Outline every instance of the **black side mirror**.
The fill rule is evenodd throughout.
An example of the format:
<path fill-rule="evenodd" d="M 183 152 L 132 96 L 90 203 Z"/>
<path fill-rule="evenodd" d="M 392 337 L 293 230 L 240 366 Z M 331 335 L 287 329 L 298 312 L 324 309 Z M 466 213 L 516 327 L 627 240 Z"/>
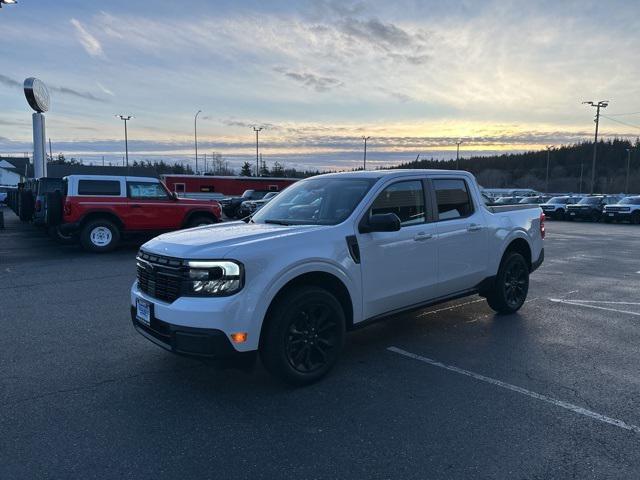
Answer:
<path fill-rule="evenodd" d="M 399 231 L 401 227 L 401 222 L 398 216 L 393 213 L 389 213 L 385 214 L 376 214 L 364 219 L 359 226 L 359 233 L 384 232 L 390 232 Z"/>

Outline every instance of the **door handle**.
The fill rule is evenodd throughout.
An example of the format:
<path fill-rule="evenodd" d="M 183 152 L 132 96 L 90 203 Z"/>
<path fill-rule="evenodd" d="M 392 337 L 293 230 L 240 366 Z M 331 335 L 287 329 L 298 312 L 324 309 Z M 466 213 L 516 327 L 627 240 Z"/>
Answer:
<path fill-rule="evenodd" d="M 476 224 L 472 224 L 467 227 L 467 231 L 472 232 L 479 231 L 483 229 L 484 228 L 482 225 Z"/>
<path fill-rule="evenodd" d="M 418 233 L 414 236 L 414 241 L 425 241 L 430 239 L 433 238 L 433 234 L 429 234 L 422 232 Z"/>

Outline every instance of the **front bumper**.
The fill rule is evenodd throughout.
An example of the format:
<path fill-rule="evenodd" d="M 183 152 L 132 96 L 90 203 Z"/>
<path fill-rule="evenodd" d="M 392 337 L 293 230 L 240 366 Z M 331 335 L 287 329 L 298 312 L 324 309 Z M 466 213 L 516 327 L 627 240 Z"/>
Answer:
<path fill-rule="evenodd" d="M 610 219 L 624 221 L 630 221 L 631 219 L 631 213 L 630 211 L 626 212 L 619 212 L 621 211 L 614 212 L 610 212 L 606 211 L 603 215 L 605 219 Z"/>
<path fill-rule="evenodd" d="M 253 322 L 253 311 L 247 308 L 247 302 L 242 293 L 226 297 L 180 297 L 171 303 L 163 302 L 148 295 L 140 290 L 136 280 L 131 289 L 131 318 L 134 326 L 138 332 L 154 343 L 174 353 L 193 356 L 219 358 L 232 357 L 257 350 L 259 341 L 259 326 Z M 150 304 L 150 324 L 146 325 L 136 318 L 136 307 L 138 299 Z M 231 341 L 231 334 L 245 332 L 247 336 L 246 342 L 236 343 Z"/>
<path fill-rule="evenodd" d="M 592 219 L 595 217 L 601 217 L 601 212 L 594 210 L 568 210 L 567 216 L 571 218 L 586 219 Z"/>

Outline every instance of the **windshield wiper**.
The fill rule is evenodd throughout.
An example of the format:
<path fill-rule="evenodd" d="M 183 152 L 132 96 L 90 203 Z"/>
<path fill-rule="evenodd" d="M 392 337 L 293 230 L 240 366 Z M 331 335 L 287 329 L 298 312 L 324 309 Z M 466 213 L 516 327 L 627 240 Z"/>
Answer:
<path fill-rule="evenodd" d="M 292 224 L 281 220 L 275 220 L 267 219 L 263 221 L 266 224 L 273 224 L 289 226 Z"/>

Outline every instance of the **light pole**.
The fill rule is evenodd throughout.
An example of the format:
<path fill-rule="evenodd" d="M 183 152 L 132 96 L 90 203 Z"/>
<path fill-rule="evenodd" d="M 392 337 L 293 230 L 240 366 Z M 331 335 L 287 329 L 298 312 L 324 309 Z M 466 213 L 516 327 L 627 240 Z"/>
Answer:
<path fill-rule="evenodd" d="M 259 174 L 260 170 L 259 161 L 259 132 L 263 130 L 263 127 L 254 127 L 256 126 L 252 127 L 256 135 L 256 177 L 260 176 Z"/>
<path fill-rule="evenodd" d="M 195 115 L 194 120 L 194 130 L 195 152 L 195 173 L 197 176 L 198 172 L 198 153 L 197 132 L 197 121 L 198 115 L 203 111 L 199 110 L 198 110 Z"/>
<path fill-rule="evenodd" d="M 133 118 L 135 118 L 132 116 L 116 115 L 116 117 L 117 117 L 124 121 L 125 143 L 125 149 L 126 165 L 127 169 L 129 165 L 128 158 L 128 137 L 127 126 L 127 122 Z"/>
<path fill-rule="evenodd" d="M 593 194 L 595 189 L 595 174 L 597 154 L 598 131 L 599 125 L 600 109 L 608 106 L 609 100 L 603 101 L 586 101 L 581 103 L 586 104 L 596 108 L 595 125 L 595 134 L 593 156 L 592 165 L 591 180 L 591 184 L 590 193 Z"/>
<path fill-rule="evenodd" d="M 632 149 L 630 148 L 626 148 L 627 154 L 627 169 L 626 176 L 625 189 L 625 193 L 629 194 L 629 185 L 630 167 L 631 153 Z"/>
<path fill-rule="evenodd" d="M 545 189 L 545 193 L 549 194 L 549 175 L 550 157 L 550 153 L 553 148 L 553 146 L 547 146 L 546 148 L 547 152 L 546 173 Z"/>
<path fill-rule="evenodd" d="M 364 149 L 363 166 L 363 170 L 366 170 L 366 166 L 367 150 L 367 141 L 372 137 L 368 136 L 362 136 L 362 138 L 364 142 Z"/>
<path fill-rule="evenodd" d="M 0 7 L 1 9 L 3 4 L 7 5 L 16 4 L 18 3 L 17 0 L 0 0 Z"/>
<path fill-rule="evenodd" d="M 456 142 L 457 147 L 456 162 L 456 170 L 459 170 L 459 157 L 460 145 L 463 143 L 462 140 L 458 140 L 460 141 Z"/>

